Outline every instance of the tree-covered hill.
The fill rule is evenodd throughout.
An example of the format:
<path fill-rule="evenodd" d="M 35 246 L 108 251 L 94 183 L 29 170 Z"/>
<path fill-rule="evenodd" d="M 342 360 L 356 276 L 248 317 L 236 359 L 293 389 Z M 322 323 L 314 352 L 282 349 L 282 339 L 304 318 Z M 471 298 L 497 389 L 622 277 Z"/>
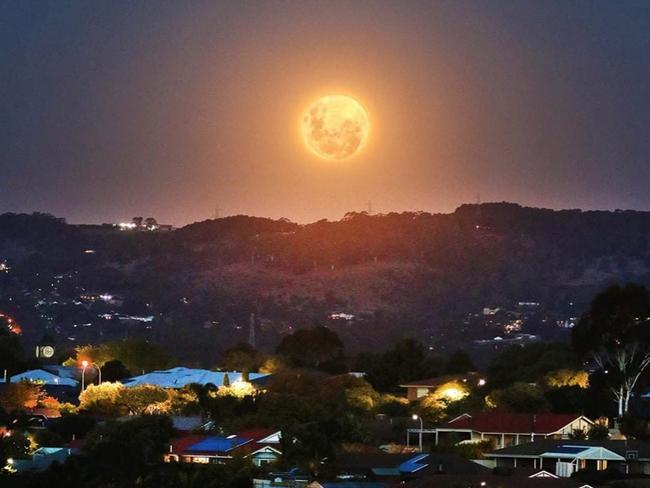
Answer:
<path fill-rule="evenodd" d="M 577 315 L 597 290 L 610 283 L 632 281 L 650 284 L 650 212 L 633 211 L 595 211 L 535 209 L 508 203 L 493 203 L 462 206 L 449 215 L 411 212 L 376 215 L 350 213 L 338 221 L 319 221 L 304 226 L 284 220 L 237 216 L 195 223 L 170 232 L 120 231 L 113 226 L 70 225 L 49 215 L 0 215 L 0 263 L 6 261 L 12 271 L 0 277 L 0 306 L 15 310 L 17 301 L 25 303 L 17 313 L 38 332 L 61 319 L 56 314 L 46 325 L 40 316 L 29 311 L 29 299 L 17 296 L 28 291 L 34 299 L 56 284 L 54 276 L 66 276 L 56 295 L 71 298 L 83 292 L 109 292 L 125 296 L 122 312 L 151 312 L 159 322 L 158 339 L 190 344 L 204 335 L 216 336 L 200 343 L 207 349 L 246 336 L 250 314 L 255 312 L 260 341 L 272 345 L 284 331 L 326 322 L 332 312 L 345 312 L 358 318 L 356 325 L 343 331 L 360 347 L 380 346 L 402 334 L 439 331 L 486 307 L 504 307 L 519 301 L 538 301 L 546 310 L 563 312 L 569 302 Z M 179 331 L 193 331 L 185 339 Z"/>

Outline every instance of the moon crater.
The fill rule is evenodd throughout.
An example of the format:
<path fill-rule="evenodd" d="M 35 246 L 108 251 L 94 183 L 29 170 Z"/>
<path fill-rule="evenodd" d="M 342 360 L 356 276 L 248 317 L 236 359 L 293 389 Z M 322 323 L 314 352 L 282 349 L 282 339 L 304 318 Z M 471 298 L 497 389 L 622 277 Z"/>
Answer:
<path fill-rule="evenodd" d="M 357 153 L 367 139 L 368 133 L 368 116 L 361 104 L 352 97 L 339 95 L 321 97 L 313 103 L 304 114 L 301 125 L 303 137 L 308 148 L 317 155 L 326 159 L 337 160 L 347 159 Z"/>

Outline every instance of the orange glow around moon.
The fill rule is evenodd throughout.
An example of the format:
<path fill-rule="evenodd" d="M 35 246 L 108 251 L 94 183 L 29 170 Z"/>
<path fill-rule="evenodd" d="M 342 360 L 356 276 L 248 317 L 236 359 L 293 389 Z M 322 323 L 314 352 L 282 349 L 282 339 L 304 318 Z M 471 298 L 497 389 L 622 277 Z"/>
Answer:
<path fill-rule="evenodd" d="M 310 105 L 303 115 L 301 123 L 301 130 L 306 145 L 312 152 L 321 157 L 330 160 L 343 160 L 351 157 L 361 149 L 367 140 L 369 129 L 369 122 L 367 113 L 363 106 L 352 97 L 341 95 L 329 95 L 318 99 Z"/>

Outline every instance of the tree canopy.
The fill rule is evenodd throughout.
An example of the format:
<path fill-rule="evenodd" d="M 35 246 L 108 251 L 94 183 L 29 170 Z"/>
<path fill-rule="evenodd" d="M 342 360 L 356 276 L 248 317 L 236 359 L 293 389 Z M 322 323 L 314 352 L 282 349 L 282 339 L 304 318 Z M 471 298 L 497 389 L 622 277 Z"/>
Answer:
<path fill-rule="evenodd" d="M 305 329 L 299 330 L 285 337 L 277 348 L 277 353 L 286 357 L 292 366 L 297 367 L 305 367 L 322 368 L 327 370 L 336 369 L 342 369 L 343 351 L 343 343 L 335 332 L 326 327 L 320 326 L 310 329 Z"/>
<path fill-rule="evenodd" d="M 618 404 L 618 413 L 620 417 L 628 411 L 630 397 L 640 377 L 650 363 L 650 297 L 646 288 L 635 284 L 628 284 L 624 286 L 613 285 L 595 297 L 590 308 L 582 317 L 572 332 L 572 343 L 575 350 L 585 358 L 593 360 L 604 373 Z"/>

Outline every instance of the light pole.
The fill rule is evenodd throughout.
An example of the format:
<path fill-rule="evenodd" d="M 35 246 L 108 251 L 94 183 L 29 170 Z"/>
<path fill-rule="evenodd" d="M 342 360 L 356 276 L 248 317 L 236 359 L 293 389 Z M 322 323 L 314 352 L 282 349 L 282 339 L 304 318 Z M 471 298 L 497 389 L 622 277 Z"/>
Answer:
<path fill-rule="evenodd" d="M 82 361 L 82 368 L 81 387 L 81 388 L 82 393 L 85 389 L 85 371 L 88 365 L 88 361 L 84 361 L 86 360 Z"/>
<path fill-rule="evenodd" d="M 412 418 L 414 420 L 418 420 L 420 421 L 419 440 L 419 452 L 423 452 L 423 419 L 418 415 L 413 413 Z"/>
<path fill-rule="evenodd" d="M 82 364 L 82 379 L 81 390 L 82 392 L 85 388 L 85 371 L 88 366 L 91 365 L 97 368 L 98 372 L 98 376 L 99 384 L 101 384 L 102 380 L 101 373 L 101 369 L 96 363 L 87 361 L 88 360 L 83 360 L 81 364 Z"/>

